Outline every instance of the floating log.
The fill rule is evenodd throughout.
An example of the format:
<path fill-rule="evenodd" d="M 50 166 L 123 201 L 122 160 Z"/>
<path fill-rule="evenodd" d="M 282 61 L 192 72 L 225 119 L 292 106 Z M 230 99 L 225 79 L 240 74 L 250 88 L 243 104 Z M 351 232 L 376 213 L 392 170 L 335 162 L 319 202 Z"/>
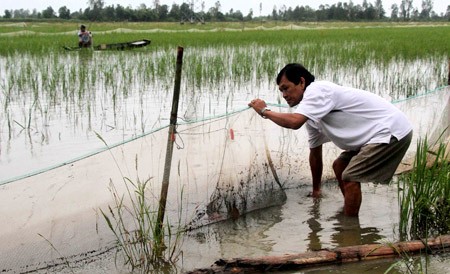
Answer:
<path fill-rule="evenodd" d="M 318 251 L 295 254 L 289 254 L 278 256 L 268 256 L 253 258 L 248 257 L 229 259 L 221 259 L 215 262 L 210 268 L 198 269 L 187 273 L 191 274 L 218 273 L 256 273 L 276 271 L 287 271 L 303 269 L 310 267 L 361 261 L 398 257 L 403 254 L 407 254 L 411 255 L 421 253 L 441 252 L 450 251 L 450 235 L 444 235 L 436 238 L 432 238 L 423 241 L 419 240 L 413 241 L 400 242 L 389 244 L 371 244 L 336 248 L 331 250 L 326 249 Z"/>

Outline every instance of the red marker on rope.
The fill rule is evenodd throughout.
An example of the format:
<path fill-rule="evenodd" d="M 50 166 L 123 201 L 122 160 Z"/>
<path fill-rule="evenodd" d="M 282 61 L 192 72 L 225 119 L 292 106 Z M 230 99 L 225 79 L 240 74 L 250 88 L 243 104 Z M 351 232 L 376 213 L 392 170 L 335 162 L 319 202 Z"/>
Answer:
<path fill-rule="evenodd" d="M 234 140 L 234 133 L 233 129 L 230 128 L 229 133 L 230 131 L 230 139 L 233 140 Z"/>

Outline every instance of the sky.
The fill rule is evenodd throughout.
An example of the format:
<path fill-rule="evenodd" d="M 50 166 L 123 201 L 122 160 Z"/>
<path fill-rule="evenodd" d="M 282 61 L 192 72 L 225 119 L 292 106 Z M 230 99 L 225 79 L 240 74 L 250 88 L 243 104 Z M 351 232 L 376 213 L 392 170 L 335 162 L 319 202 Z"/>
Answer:
<path fill-rule="evenodd" d="M 314 9 L 318 9 L 320 5 L 331 5 L 340 2 L 348 4 L 351 0 L 160 0 L 160 4 L 165 4 L 171 7 L 173 3 L 180 5 L 184 2 L 189 3 L 193 2 L 199 8 L 194 8 L 195 11 L 201 11 L 201 2 L 205 2 L 205 11 L 214 6 L 217 1 L 221 3 L 221 11 L 224 13 L 229 12 L 231 8 L 235 11 L 240 10 L 244 16 L 248 14 L 251 8 L 253 11 L 253 16 L 266 15 L 270 15 L 275 5 L 278 11 L 284 4 L 287 8 L 307 5 Z M 5 9 L 11 10 L 20 9 L 24 9 L 41 11 L 50 6 L 57 12 L 61 6 L 65 6 L 72 12 L 77 11 L 81 8 L 83 11 L 87 6 L 88 0 L 0 0 L 0 15 L 3 15 Z M 115 5 L 119 4 L 125 7 L 130 6 L 137 9 L 143 2 L 147 7 L 152 7 L 155 0 L 104 0 L 105 6 Z M 450 5 L 449 0 L 434 0 L 433 10 L 438 14 L 445 13 L 448 5 Z M 392 4 L 400 5 L 401 0 L 382 0 L 383 6 L 388 16 L 390 13 Z M 421 6 L 422 0 L 413 0 L 413 7 L 421 10 Z M 363 3 L 363 0 L 352 0 L 355 5 Z M 368 3 L 375 4 L 375 0 L 367 0 Z M 262 8 L 260 13 L 260 5 Z"/>

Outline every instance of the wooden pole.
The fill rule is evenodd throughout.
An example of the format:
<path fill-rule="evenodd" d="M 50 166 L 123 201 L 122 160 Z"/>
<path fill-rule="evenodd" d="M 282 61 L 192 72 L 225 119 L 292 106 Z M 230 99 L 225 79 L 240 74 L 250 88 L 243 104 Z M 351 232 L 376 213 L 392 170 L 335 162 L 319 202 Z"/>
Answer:
<path fill-rule="evenodd" d="M 173 151 L 173 144 L 175 140 L 176 127 L 178 111 L 178 105 L 180 92 L 180 88 L 182 67 L 183 49 L 182 47 L 178 47 L 177 51 L 176 70 L 173 99 L 172 102 L 172 106 L 168 136 L 166 154 L 162 185 L 159 205 L 156 228 L 155 234 L 157 239 L 161 244 L 163 237 L 164 233 L 162 233 L 163 229 L 163 225 L 168 192 L 171 163 Z"/>
<path fill-rule="evenodd" d="M 450 246 L 450 235 L 442 235 L 442 236 L 422 241 L 418 240 L 414 241 L 401 242 L 390 244 L 373 244 L 335 248 L 331 250 L 324 250 L 295 254 L 289 254 L 278 256 L 268 256 L 256 258 L 247 258 L 223 259 L 216 261 L 214 265 L 206 269 L 197 269 L 187 274 L 222 273 L 258 273 L 274 271 L 289 271 L 303 269 L 325 265 L 338 264 L 359 261 L 398 257 L 405 253 L 409 254 L 426 253 L 433 251 L 449 252 Z"/>
<path fill-rule="evenodd" d="M 450 85 L 450 57 L 448 60 L 448 80 L 447 84 Z"/>

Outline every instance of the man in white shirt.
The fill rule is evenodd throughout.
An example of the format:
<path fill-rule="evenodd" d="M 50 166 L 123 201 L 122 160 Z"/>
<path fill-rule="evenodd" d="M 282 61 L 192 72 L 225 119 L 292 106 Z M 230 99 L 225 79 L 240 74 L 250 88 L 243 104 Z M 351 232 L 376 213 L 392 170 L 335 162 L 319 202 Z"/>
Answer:
<path fill-rule="evenodd" d="M 333 162 L 333 169 L 344 197 L 344 214 L 351 216 L 358 216 L 362 198 L 360 182 L 389 182 L 409 147 L 412 137 L 412 127 L 406 116 L 399 109 L 383 98 L 367 91 L 342 86 L 326 81 L 314 81 L 315 77 L 301 64 L 293 63 L 285 66 L 279 73 L 277 77 L 277 84 L 284 98 L 290 107 L 296 107 L 294 113 L 284 113 L 271 111 L 262 99 L 253 99 L 249 104 L 258 114 L 285 128 L 298 129 L 305 124 L 308 133 L 310 150 L 309 160 L 312 174 L 313 186 L 312 197 L 321 197 L 321 181 L 323 165 L 322 160 L 322 145 L 326 142 L 330 141 L 345 151 Z"/>

